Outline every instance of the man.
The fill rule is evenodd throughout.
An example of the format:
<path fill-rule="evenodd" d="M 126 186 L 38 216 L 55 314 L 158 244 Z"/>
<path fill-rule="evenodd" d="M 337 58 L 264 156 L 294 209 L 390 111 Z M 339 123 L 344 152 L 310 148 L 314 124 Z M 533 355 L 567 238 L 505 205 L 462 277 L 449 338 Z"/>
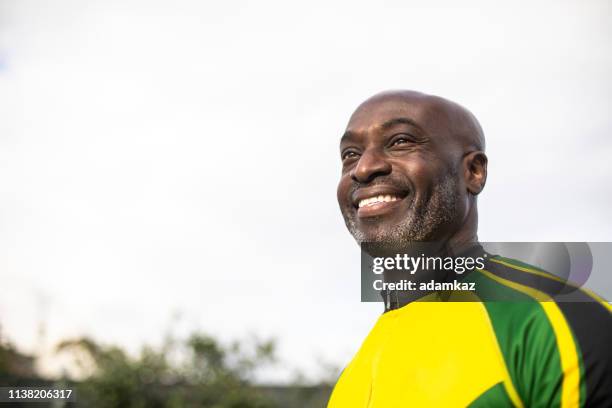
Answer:
<path fill-rule="evenodd" d="M 433 291 L 417 298 L 410 294 L 385 292 L 385 311 L 337 382 L 329 402 L 328 408 L 393 407 L 547 407 L 612 406 L 612 339 L 610 305 L 604 301 L 568 285 L 553 275 L 510 259 L 489 255 L 484 268 L 473 268 L 462 275 L 462 282 L 474 282 L 477 288 L 457 295 Z M 463 107 L 446 99 L 411 91 L 393 91 L 377 94 L 360 105 L 351 117 L 340 144 L 342 173 L 338 188 L 338 201 L 348 229 L 360 244 L 375 243 L 386 253 L 399 251 L 414 243 L 435 243 L 440 253 L 456 256 L 485 254 L 477 240 L 477 196 L 484 188 L 487 176 L 484 134 L 476 118 Z M 556 302 L 558 295 L 566 292 L 570 286 L 572 302 Z"/>

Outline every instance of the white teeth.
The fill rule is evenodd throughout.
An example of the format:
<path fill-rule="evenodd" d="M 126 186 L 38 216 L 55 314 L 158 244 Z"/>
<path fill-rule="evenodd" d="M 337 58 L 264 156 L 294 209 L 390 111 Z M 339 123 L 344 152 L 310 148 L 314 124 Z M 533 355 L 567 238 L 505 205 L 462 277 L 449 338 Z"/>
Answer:
<path fill-rule="evenodd" d="M 399 200 L 399 198 L 395 196 L 389 195 L 380 195 L 378 196 L 372 197 L 360 200 L 358 204 L 359 209 L 360 208 L 366 206 L 373 205 L 382 202 L 391 202 Z"/>

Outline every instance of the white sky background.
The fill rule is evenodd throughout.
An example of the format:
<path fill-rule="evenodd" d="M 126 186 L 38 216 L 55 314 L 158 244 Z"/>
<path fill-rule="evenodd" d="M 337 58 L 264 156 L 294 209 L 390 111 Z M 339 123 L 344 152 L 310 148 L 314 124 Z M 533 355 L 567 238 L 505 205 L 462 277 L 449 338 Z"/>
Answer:
<path fill-rule="evenodd" d="M 338 142 L 351 111 L 367 96 L 388 88 L 409 88 L 445 96 L 470 108 L 482 122 L 488 140 L 489 180 L 479 202 L 481 240 L 612 241 L 612 76 L 612 10 L 608 1 L 488 2 L 379 2 L 169 2 L 0 1 L 0 322 L 2 333 L 27 351 L 53 345 L 58 339 L 85 334 L 135 350 L 143 343 L 158 343 L 177 312 L 182 316 L 175 328 L 179 335 L 199 328 L 227 340 L 252 333 L 279 338 L 280 356 L 288 365 L 316 375 L 318 357 L 343 366 L 354 353 L 381 310 L 381 304 L 359 304 L 359 251 L 344 227 L 334 194 L 340 171 Z M 270 380 L 287 376 L 283 370 L 268 374 Z M 44 339 L 37 332 L 41 321 L 47 330 Z"/>

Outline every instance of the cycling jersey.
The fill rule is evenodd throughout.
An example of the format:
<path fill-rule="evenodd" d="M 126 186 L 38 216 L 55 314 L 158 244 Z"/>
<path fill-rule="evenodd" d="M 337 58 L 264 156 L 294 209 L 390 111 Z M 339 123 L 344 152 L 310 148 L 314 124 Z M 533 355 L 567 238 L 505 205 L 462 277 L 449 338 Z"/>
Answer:
<path fill-rule="evenodd" d="M 440 293 L 430 294 L 428 301 L 411 302 L 381 315 L 359 350 L 340 376 L 328 404 L 328 408 L 457 407 L 612 407 L 612 331 L 611 306 L 589 291 L 572 288 L 571 301 L 559 301 L 568 286 L 563 280 L 536 268 L 510 259 L 495 256 L 489 258 L 484 268 L 471 271 L 463 281 L 475 283 L 474 290 L 446 296 Z"/>

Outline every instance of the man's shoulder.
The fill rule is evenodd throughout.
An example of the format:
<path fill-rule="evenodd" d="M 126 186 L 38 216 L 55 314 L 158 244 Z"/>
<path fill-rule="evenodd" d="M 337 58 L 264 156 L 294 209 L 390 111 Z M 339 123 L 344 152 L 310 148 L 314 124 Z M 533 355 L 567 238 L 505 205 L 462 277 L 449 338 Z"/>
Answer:
<path fill-rule="evenodd" d="M 537 338 L 536 344 L 546 340 L 557 343 L 564 338 L 569 343 L 576 343 L 581 351 L 603 350 L 609 348 L 603 343 L 612 344 L 612 315 L 609 303 L 589 291 L 572 284 L 560 277 L 542 269 L 516 260 L 499 256 L 489 257 L 484 268 L 472 278 L 476 283 L 476 293 L 485 305 L 494 329 L 499 337 L 522 335 L 524 339 Z"/>
<path fill-rule="evenodd" d="M 558 366 L 559 377 L 567 389 L 580 389 L 581 399 L 594 406 L 611 397 L 607 390 L 612 390 L 612 379 L 607 375 L 612 369 L 612 350 L 609 346 L 612 342 L 612 315 L 609 303 L 592 292 L 549 272 L 517 260 L 497 256 L 490 258 L 485 268 L 479 272 L 484 297 L 488 300 L 485 304 L 502 346 L 510 356 L 518 350 L 509 345 L 514 344 L 530 360 L 537 361 L 547 357 Z M 512 339 L 521 339 L 520 345 Z M 545 376 L 551 370 L 540 372 Z M 533 370 L 542 370 L 534 365 Z M 499 302 L 499 298 L 510 301 Z"/>

